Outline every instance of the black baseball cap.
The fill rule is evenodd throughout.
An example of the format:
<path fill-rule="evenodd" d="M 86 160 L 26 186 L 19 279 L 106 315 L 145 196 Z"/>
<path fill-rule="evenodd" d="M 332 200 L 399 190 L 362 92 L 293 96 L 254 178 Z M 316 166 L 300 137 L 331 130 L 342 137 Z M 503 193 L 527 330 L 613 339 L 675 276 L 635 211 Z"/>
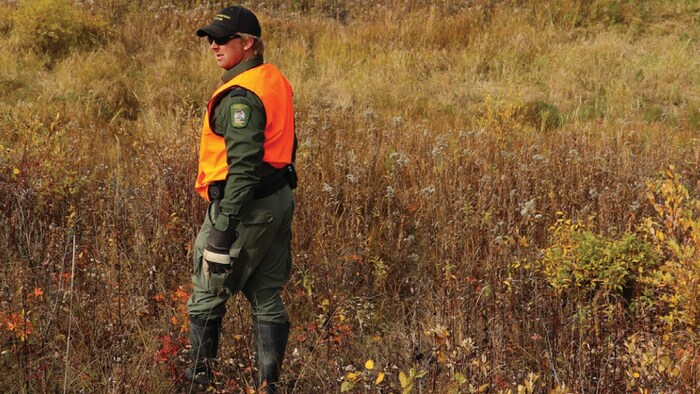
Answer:
<path fill-rule="evenodd" d="M 200 37 L 208 36 L 216 38 L 233 36 L 236 33 L 244 33 L 259 37 L 261 36 L 261 28 L 257 18 L 253 12 L 241 6 L 231 6 L 223 9 L 215 16 L 211 24 L 197 30 L 196 35 Z"/>

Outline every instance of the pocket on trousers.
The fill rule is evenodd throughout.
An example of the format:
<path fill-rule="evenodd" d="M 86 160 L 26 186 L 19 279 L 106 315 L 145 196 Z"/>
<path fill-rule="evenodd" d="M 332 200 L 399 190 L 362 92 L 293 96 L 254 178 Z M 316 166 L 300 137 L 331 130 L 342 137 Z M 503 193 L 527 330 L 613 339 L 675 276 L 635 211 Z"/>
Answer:
<path fill-rule="evenodd" d="M 208 274 L 208 292 L 216 294 L 223 292 L 225 288 L 224 284 L 229 273 L 223 274 Z"/>
<path fill-rule="evenodd" d="M 240 238 L 236 241 L 236 245 L 249 252 L 262 246 L 260 243 L 264 238 L 271 224 L 273 224 L 275 219 L 272 210 L 268 209 L 256 209 L 240 217 L 241 221 L 237 229 Z"/>
<path fill-rule="evenodd" d="M 272 211 L 266 210 L 264 211 L 258 211 L 250 213 L 246 215 L 241 218 L 241 223 L 245 225 L 250 225 L 271 223 L 274 219 Z"/>
<path fill-rule="evenodd" d="M 229 277 L 236 268 L 237 261 L 240 255 L 241 248 L 237 247 L 238 248 L 231 248 L 229 254 L 231 258 L 232 269 L 226 273 L 222 274 L 208 274 L 208 280 L 207 287 L 209 292 L 214 293 L 219 293 L 227 290 L 226 282 Z"/>

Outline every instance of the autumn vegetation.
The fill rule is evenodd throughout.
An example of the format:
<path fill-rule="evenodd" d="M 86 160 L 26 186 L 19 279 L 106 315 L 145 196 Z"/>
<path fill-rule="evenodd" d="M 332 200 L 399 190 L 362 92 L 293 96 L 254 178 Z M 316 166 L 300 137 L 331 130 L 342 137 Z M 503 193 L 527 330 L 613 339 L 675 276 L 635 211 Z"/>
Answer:
<path fill-rule="evenodd" d="M 260 15 L 266 47 L 265 58 L 283 71 L 295 89 L 299 184 L 293 242 L 294 270 L 284 294 L 294 324 L 282 375 L 287 393 L 693 393 L 700 387 L 700 4 L 691 0 L 432 0 L 274 0 L 242 3 Z M 185 304 L 190 291 L 191 249 L 206 205 L 193 190 L 201 115 L 220 74 L 204 41 L 193 34 L 227 3 L 195 0 L 4 0 L 0 6 L 0 391 L 18 393 L 165 393 L 190 391 L 183 377 L 189 332 Z M 230 300 L 214 390 L 221 393 L 254 392 L 249 308 L 243 296 Z"/>

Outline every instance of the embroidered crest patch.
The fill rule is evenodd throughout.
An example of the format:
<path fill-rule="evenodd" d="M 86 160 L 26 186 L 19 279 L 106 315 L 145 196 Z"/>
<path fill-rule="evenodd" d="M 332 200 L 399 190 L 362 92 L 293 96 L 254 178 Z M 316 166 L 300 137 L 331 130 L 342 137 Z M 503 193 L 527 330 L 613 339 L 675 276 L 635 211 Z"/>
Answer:
<path fill-rule="evenodd" d="M 235 128 L 242 128 L 246 127 L 249 121 L 251 111 L 251 107 L 245 103 L 235 103 L 230 106 L 231 120 L 232 126 Z"/>

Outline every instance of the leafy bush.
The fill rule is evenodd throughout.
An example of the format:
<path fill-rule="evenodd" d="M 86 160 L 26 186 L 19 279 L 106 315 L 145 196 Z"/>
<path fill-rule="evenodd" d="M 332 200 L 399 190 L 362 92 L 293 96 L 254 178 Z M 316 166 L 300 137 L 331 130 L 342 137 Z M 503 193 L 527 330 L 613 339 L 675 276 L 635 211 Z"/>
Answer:
<path fill-rule="evenodd" d="M 107 25 L 102 17 L 95 15 L 90 15 L 78 8 L 73 2 L 66 0 L 22 0 L 13 16 L 13 29 L 22 44 L 32 47 L 52 57 L 59 57 L 68 53 L 72 49 L 88 43 L 93 40 L 104 36 L 107 30 Z"/>
<path fill-rule="evenodd" d="M 670 166 L 658 179 L 648 184 L 649 191 L 648 197 L 658 215 L 657 218 L 644 218 L 643 227 L 663 255 L 664 263 L 648 280 L 650 287 L 655 288 L 655 302 L 667 312 L 661 317 L 671 331 L 681 326 L 697 329 L 700 319 L 700 302 L 697 295 L 700 294 L 700 199 L 691 196 L 674 167 Z"/>
<path fill-rule="evenodd" d="M 692 376 L 699 360 L 691 356 L 694 349 L 692 344 L 688 342 L 686 338 L 665 334 L 661 338 L 650 337 L 642 333 L 635 333 L 624 339 L 624 349 L 617 357 L 619 365 L 624 366 L 624 379 L 626 392 L 642 392 L 651 387 L 660 386 L 660 382 L 677 382 L 677 389 L 683 387 L 680 381 L 692 381 Z"/>
<path fill-rule="evenodd" d="M 588 225 L 561 218 L 551 228 L 550 246 L 543 250 L 543 257 L 539 264 L 539 270 L 553 289 L 559 293 L 573 289 L 580 290 L 575 293 L 578 298 L 600 290 L 607 295 L 629 290 L 625 295 L 628 299 L 632 294 L 647 307 L 656 308 L 654 313 L 671 331 L 679 327 L 696 329 L 700 320 L 700 304 L 697 299 L 700 289 L 700 205 L 700 199 L 692 197 L 672 165 L 657 180 L 648 183 L 648 198 L 658 216 L 643 218 L 637 231 L 624 233 L 618 238 L 595 234 Z"/>
<path fill-rule="evenodd" d="M 694 385 L 693 380 L 696 375 L 698 359 L 689 355 L 696 352 L 698 325 L 700 321 L 700 303 L 697 296 L 700 290 L 700 199 L 693 197 L 672 165 L 671 166 L 655 180 L 647 183 L 647 197 L 656 214 L 642 217 L 635 230 L 619 234 L 604 235 L 594 232 L 592 225 L 561 218 L 550 228 L 549 246 L 541 251 L 543 256 L 536 266 L 561 304 L 563 316 L 574 316 L 572 325 L 584 341 L 593 341 L 603 337 L 624 339 L 624 351 L 616 356 L 616 364 L 622 368 L 623 373 L 620 377 L 628 391 L 643 391 L 649 388 L 673 387 L 682 391 Z M 645 327 L 643 335 L 634 327 L 641 323 Z M 629 307 L 622 309 L 622 296 Z"/>
<path fill-rule="evenodd" d="M 541 263 L 541 268 L 548 283 L 556 290 L 575 288 L 591 291 L 601 290 L 607 293 L 620 293 L 631 286 L 636 276 L 643 275 L 658 265 L 659 257 L 653 246 L 634 233 L 625 233 L 618 239 L 593 233 L 588 226 L 579 221 L 575 222 L 569 219 L 560 218 L 552 227 L 551 246 L 544 250 L 544 257 Z"/>

